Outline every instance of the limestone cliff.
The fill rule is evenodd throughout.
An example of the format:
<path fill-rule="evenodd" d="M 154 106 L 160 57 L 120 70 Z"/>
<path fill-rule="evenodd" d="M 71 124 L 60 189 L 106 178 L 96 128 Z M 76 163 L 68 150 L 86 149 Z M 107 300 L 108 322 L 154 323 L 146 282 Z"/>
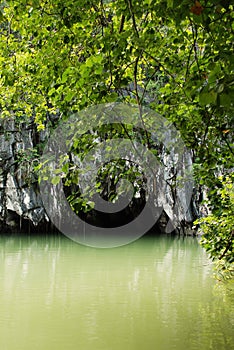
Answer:
<path fill-rule="evenodd" d="M 37 132 L 34 124 L 22 123 L 17 125 L 16 121 L 12 119 L 0 121 L 0 232 L 15 231 L 37 231 L 50 230 L 52 227 L 50 220 L 45 211 L 39 190 L 37 179 L 34 173 L 34 166 L 40 157 L 42 146 L 46 139 L 47 132 Z M 177 207 L 174 213 L 177 217 L 177 230 L 186 234 L 193 233 L 191 229 L 192 223 L 194 219 L 198 214 L 197 207 L 198 194 L 194 193 L 190 202 L 185 204 L 187 199 L 186 190 L 181 192 L 179 188 L 175 188 L 168 182 L 164 181 L 164 185 L 156 190 L 155 196 L 157 204 L 164 207 L 164 211 L 157 225 L 164 232 L 169 217 L 173 215 L 175 201 L 175 191 L 184 205 Z M 166 152 L 162 156 L 165 164 L 168 163 L 166 169 L 166 175 L 159 169 L 157 176 L 166 177 L 173 176 L 173 171 L 170 167 Z M 192 155 L 189 150 L 184 156 L 184 163 L 192 163 Z M 56 198 L 54 198 L 55 203 L 56 208 Z M 183 208 L 187 208 L 185 212 Z M 167 199 L 165 202 L 165 195 Z"/>

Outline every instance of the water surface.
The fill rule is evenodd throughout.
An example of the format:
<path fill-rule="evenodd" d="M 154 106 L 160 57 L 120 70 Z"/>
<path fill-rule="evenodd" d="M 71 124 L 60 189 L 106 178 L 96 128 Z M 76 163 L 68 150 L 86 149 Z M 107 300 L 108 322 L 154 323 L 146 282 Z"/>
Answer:
<path fill-rule="evenodd" d="M 234 350 L 233 341 L 234 312 L 231 297 L 218 292 L 216 283 L 212 277 L 212 266 L 206 255 L 194 238 L 181 239 L 166 237 L 157 237 L 143 238 L 127 246 L 111 249 L 97 249 L 81 246 L 62 236 L 40 237 L 0 237 L 0 350 L 7 350 L 144 350 L 210 350 Z"/>

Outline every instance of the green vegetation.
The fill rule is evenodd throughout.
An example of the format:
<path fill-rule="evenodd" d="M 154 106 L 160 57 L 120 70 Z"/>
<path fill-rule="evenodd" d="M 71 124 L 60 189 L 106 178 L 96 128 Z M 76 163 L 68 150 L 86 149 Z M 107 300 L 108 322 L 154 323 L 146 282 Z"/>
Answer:
<path fill-rule="evenodd" d="M 218 260 L 217 266 L 219 275 L 225 279 L 231 279 L 234 275 L 233 263 L 234 261 L 233 251 L 234 247 L 234 229 L 233 225 L 234 211 L 234 174 L 223 179 L 223 175 L 219 177 L 220 185 L 216 191 L 213 191 L 213 195 L 215 199 L 215 202 L 212 207 L 213 207 L 212 213 L 206 217 L 199 220 L 196 222 L 201 224 L 201 228 L 204 233 L 201 242 L 202 244 L 210 254 L 212 258 Z"/>
<path fill-rule="evenodd" d="M 180 132 L 186 145 L 194 151 L 194 175 L 198 185 L 206 187 L 212 215 L 202 221 L 202 228 L 205 233 L 203 244 L 213 257 L 222 260 L 224 264 L 233 262 L 233 197 L 232 193 L 234 156 L 233 145 L 234 105 L 233 101 L 234 81 L 234 58 L 233 51 L 234 15 L 233 6 L 229 0 L 205 0 L 201 1 L 183 0 L 66 0 L 13 0 L 2 2 L 0 6 L 0 31 L 1 35 L 0 48 L 0 104 L 2 117 L 14 116 L 20 124 L 32 118 L 40 131 L 46 127 L 52 114 L 58 115 L 60 120 L 66 119 L 70 113 L 79 111 L 91 105 L 116 101 L 132 102 L 141 107 L 147 105 L 173 123 Z M 93 140 L 92 135 L 85 134 L 77 145 L 77 149 L 91 149 Z M 143 139 L 148 139 L 146 133 Z"/>

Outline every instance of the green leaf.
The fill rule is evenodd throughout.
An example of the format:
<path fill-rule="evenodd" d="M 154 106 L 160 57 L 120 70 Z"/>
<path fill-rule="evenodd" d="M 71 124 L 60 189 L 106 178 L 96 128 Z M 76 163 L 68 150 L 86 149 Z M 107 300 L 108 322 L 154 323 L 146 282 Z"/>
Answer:
<path fill-rule="evenodd" d="M 205 106 L 211 104 L 215 104 L 217 99 L 217 94 L 216 92 L 212 90 L 213 91 L 207 92 L 201 92 L 199 96 L 199 101 L 202 106 Z"/>
<path fill-rule="evenodd" d="M 62 166 L 62 170 L 66 175 L 68 173 L 69 169 L 69 165 L 70 164 L 66 163 Z"/>
<path fill-rule="evenodd" d="M 60 176 L 56 176 L 51 179 L 51 183 L 54 185 L 57 185 L 60 181 L 61 177 L 60 179 Z"/>
<path fill-rule="evenodd" d="M 56 90 L 54 87 L 50 90 L 49 89 L 48 96 L 52 96 Z"/>
<path fill-rule="evenodd" d="M 233 105 L 234 101 L 233 100 L 233 96 L 230 95 L 232 94 L 222 93 L 224 94 L 220 94 L 219 97 L 220 101 L 220 105 L 226 107 L 231 107 L 229 106 Z"/>
<path fill-rule="evenodd" d="M 173 0 L 167 0 L 167 7 L 169 8 L 173 8 Z"/>

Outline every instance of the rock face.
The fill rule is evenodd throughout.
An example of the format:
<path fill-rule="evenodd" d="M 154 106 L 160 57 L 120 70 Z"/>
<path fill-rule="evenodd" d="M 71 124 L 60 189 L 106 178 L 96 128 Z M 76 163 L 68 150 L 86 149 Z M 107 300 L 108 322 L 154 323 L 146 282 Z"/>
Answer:
<path fill-rule="evenodd" d="M 36 161 L 36 153 L 35 149 L 36 143 L 43 142 L 43 137 L 36 133 L 36 129 L 34 125 L 23 125 L 17 126 L 14 120 L 9 119 L 1 121 L 0 128 L 0 228 L 2 232 L 7 231 L 18 231 L 27 229 L 33 229 L 44 224 L 48 221 L 38 189 L 37 182 L 33 175 L 33 166 Z"/>
<path fill-rule="evenodd" d="M 40 156 L 41 148 L 46 138 L 46 132 L 42 132 L 38 133 L 34 124 L 23 124 L 17 125 L 13 119 L 9 119 L 0 121 L 0 232 L 38 231 L 41 232 L 54 229 L 45 211 L 39 191 L 39 187 L 33 170 Z M 176 230 L 185 234 L 193 234 L 191 227 L 193 221 L 198 214 L 196 207 L 197 200 L 195 192 L 192 197 L 188 193 L 191 189 L 183 188 L 183 191 L 173 183 L 174 171 L 167 154 L 162 148 L 161 153 L 161 157 L 166 167 L 157 171 L 157 177 L 163 179 L 160 183 L 165 185 L 154 188 L 155 196 L 155 204 L 164 208 L 160 219 L 157 223 L 157 228 L 163 232 L 170 231 L 170 222 L 168 225 L 168 218 L 176 217 Z M 184 168 L 180 166 L 181 177 L 186 170 L 186 166 L 192 163 L 192 154 L 188 150 L 184 155 Z M 176 205 L 176 197 L 180 197 L 180 204 Z M 55 212 L 59 208 L 54 197 L 55 205 Z M 171 181 L 167 181 L 170 177 Z"/>

